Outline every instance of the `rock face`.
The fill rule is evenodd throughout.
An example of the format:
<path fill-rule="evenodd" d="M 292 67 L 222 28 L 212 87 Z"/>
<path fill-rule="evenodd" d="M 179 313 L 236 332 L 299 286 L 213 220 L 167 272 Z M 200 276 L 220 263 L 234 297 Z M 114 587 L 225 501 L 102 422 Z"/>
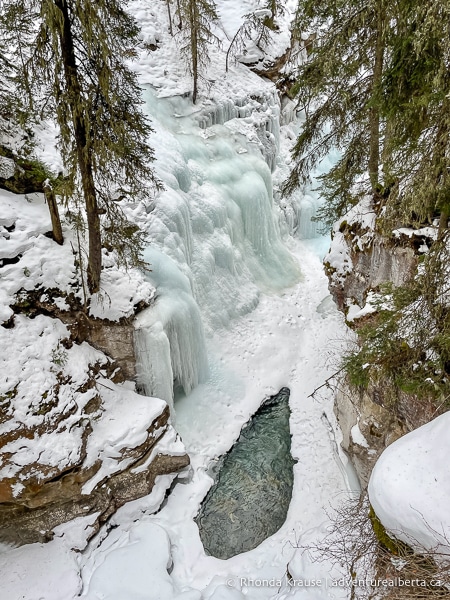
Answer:
<path fill-rule="evenodd" d="M 423 238 L 399 234 L 388 238 L 380 234 L 376 229 L 377 216 L 369 199 L 365 198 L 348 212 L 333 228 L 331 247 L 324 261 L 325 269 L 329 279 L 329 289 L 339 309 L 346 314 L 349 307 L 355 304 L 363 308 L 369 291 L 373 290 L 384 283 L 392 283 L 395 287 L 405 283 L 415 274 L 418 263 L 418 249 L 423 243 Z"/>
<path fill-rule="evenodd" d="M 117 323 L 105 320 L 88 317 L 82 311 L 76 314 L 63 312 L 58 315 L 61 320 L 68 325 L 73 337 L 79 342 L 86 341 L 95 348 L 103 352 L 114 361 L 121 371 L 115 375 L 122 380 L 134 380 L 136 375 L 136 364 L 134 344 L 134 329 L 130 319 L 126 319 L 122 322 Z"/>
<path fill-rule="evenodd" d="M 125 502 L 147 495 L 152 489 L 156 476 L 178 472 L 190 463 L 180 440 L 170 424 L 169 408 L 163 400 L 137 395 L 132 382 L 114 383 L 115 376 L 120 373 L 119 382 L 125 379 L 117 363 L 85 342 L 77 343 L 71 339 L 69 328 L 57 319 L 37 313 L 32 319 L 22 314 L 16 314 L 13 327 L 0 327 L 0 345 L 9 350 L 10 361 L 5 367 L 6 377 L 0 384 L 0 541 L 18 545 L 49 540 L 55 527 L 75 517 L 95 514 L 94 530 Z"/>
<path fill-rule="evenodd" d="M 325 267 L 329 280 L 329 289 L 338 307 L 346 316 L 350 325 L 358 332 L 359 319 L 373 310 L 365 310 L 366 301 L 369 293 L 376 292 L 380 285 L 387 283 L 400 286 L 412 278 L 417 270 L 420 248 L 425 248 L 430 228 L 416 232 L 404 229 L 395 231 L 389 239 L 376 231 L 376 215 L 369 200 L 365 199 L 335 225 L 331 247 L 328 255 L 325 259 Z M 371 384 L 366 391 L 352 388 L 342 379 L 336 396 L 335 411 L 343 433 L 343 447 L 349 453 L 363 488 L 367 485 L 373 467 L 377 459 L 386 447 L 405 434 L 421 426 L 439 413 L 432 401 L 426 398 L 409 395 L 398 389 L 394 403 L 381 384 Z M 350 314 L 356 312 L 356 318 Z"/>
<path fill-rule="evenodd" d="M 17 504 L 0 503 L 0 538 L 2 542 L 18 545 L 29 543 L 49 541 L 53 536 L 52 530 L 60 524 L 75 518 L 96 513 L 96 518 L 92 535 L 96 532 L 101 524 L 119 508 L 127 502 L 150 494 L 157 476 L 178 472 L 189 464 L 188 455 L 178 456 L 158 454 L 148 468 L 137 474 L 130 468 L 110 478 L 88 495 L 83 495 L 81 492 L 84 481 L 94 473 L 95 469 L 75 468 L 73 472 L 66 475 L 61 474 L 61 479 L 44 483 L 34 494 L 31 488 L 23 502 Z M 133 468 L 139 467 L 146 459 L 152 447 L 133 463 Z"/>
<path fill-rule="evenodd" d="M 373 468 L 377 460 L 385 448 L 404 435 L 427 423 L 440 412 L 432 401 L 426 398 L 399 391 L 394 408 L 388 398 L 383 397 L 384 390 L 381 386 L 372 385 L 365 392 L 352 389 L 343 383 L 336 395 L 335 412 L 343 434 L 342 446 L 348 452 L 351 457 L 360 481 L 363 487 L 367 485 Z"/>
<path fill-rule="evenodd" d="M 384 283 L 391 282 L 395 286 L 400 286 L 410 279 L 415 273 L 419 259 L 413 248 L 395 246 L 392 240 L 388 240 L 375 233 L 372 242 L 363 252 L 351 245 L 348 249 L 352 266 L 351 271 L 346 275 L 344 283 L 337 278 L 330 277 L 329 289 L 339 309 L 345 312 L 349 299 L 353 301 L 363 308 L 368 291 L 373 289 Z"/>
<path fill-rule="evenodd" d="M 38 459 L 28 464 L 13 477 L 3 479 L 0 483 L 0 541 L 17 544 L 47 541 L 53 537 L 52 530 L 62 523 L 77 517 L 96 513 L 94 530 L 126 502 L 149 494 L 158 475 L 175 473 L 185 468 L 189 463 L 189 459 L 169 422 L 169 410 L 167 405 L 157 417 L 145 424 L 145 428 L 141 433 L 142 443 L 134 446 L 134 439 L 122 448 L 119 443 L 113 453 L 115 459 L 96 449 L 99 455 L 90 458 L 91 438 L 96 436 L 95 428 L 83 414 L 78 425 L 83 428 L 83 421 L 87 421 L 82 434 L 82 447 L 78 458 L 68 464 L 53 465 L 44 471 Z M 58 445 L 58 430 L 52 433 L 54 443 Z M 3 451 L 8 444 L 7 439 L 2 438 Z M 111 463 L 114 459 L 116 463 L 111 474 Z M 106 435 L 105 446 L 110 441 Z M 103 434 L 105 427 L 99 426 Z"/>
<path fill-rule="evenodd" d="M 42 191 L 42 184 L 47 176 L 44 171 L 42 165 L 35 161 L 22 159 L 17 159 L 11 151 L 0 144 L 0 189 L 8 190 L 18 194 L 26 194 Z"/>
<path fill-rule="evenodd" d="M 82 310 L 79 300 L 73 296 L 67 296 L 63 299 L 66 305 L 66 310 L 59 309 L 52 296 L 52 290 L 43 290 L 39 288 L 30 292 L 21 291 L 21 302 L 13 306 L 15 312 L 25 312 L 29 315 L 42 314 L 56 317 L 68 326 L 70 333 L 71 340 L 78 344 L 86 342 L 104 353 L 114 361 L 119 370 L 115 374 L 115 381 L 134 380 L 136 375 L 135 358 L 133 316 L 114 321 L 92 317 Z M 56 297 L 60 298 L 61 294 L 58 290 L 54 290 Z"/>

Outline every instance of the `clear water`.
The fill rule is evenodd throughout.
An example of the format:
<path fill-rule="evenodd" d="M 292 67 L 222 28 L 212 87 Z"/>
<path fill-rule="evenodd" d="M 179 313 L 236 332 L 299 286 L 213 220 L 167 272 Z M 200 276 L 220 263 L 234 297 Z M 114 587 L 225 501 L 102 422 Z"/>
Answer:
<path fill-rule="evenodd" d="M 196 520 L 204 547 L 207 553 L 221 559 L 226 559 L 254 548 L 280 528 L 285 521 L 292 494 L 294 461 L 291 455 L 291 439 L 289 427 L 290 410 L 289 405 L 289 390 L 283 387 L 278 394 L 265 401 L 249 423 L 242 431 L 240 437 L 230 451 L 219 462 L 215 469 L 215 483 L 206 496 Z"/>

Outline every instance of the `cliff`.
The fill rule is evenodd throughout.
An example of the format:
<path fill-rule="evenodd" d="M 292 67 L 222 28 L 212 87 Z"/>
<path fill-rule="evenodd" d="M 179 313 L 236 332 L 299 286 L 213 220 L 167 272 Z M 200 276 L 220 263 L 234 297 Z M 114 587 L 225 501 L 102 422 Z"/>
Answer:
<path fill-rule="evenodd" d="M 356 333 L 355 347 L 349 350 L 355 357 L 363 344 L 362 331 L 372 325 L 371 335 L 376 337 L 377 317 L 382 310 L 391 310 L 392 291 L 406 286 L 414 280 L 420 270 L 420 266 L 437 236 L 437 227 L 426 227 L 421 229 L 399 228 L 387 234 L 379 227 L 380 220 L 369 199 L 365 199 L 350 210 L 333 228 L 331 248 L 325 259 L 325 269 L 329 279 L 329 288 L 335 302 L 346 318 L 347 323 Z M 444 409 L 435 394 L 394 385 L 383 376 L 375 376 L 378 366 L 371 370 L 369 361 L 359 366 L 360 381 L 355 381 L 346 370 L 337 387 L 335 411 L 343 433 L 343 447 L 350 455 L 363 486 L 367 485 L 373 466 L 384 449 L 403 435 L 427 423 Z M 402 347 L 406 358 L 412 345 L 406 338 Z M 395 333 L 386 330 L 387 341 L 394 339 Z M 366 369 L 367 377 L 361 376 Z"/>
<path fill-rule="evenodd" d="M 106 255 L 102 293 L 88 298 L 84 296 L 72 244 L 74 233 L 68 223 L 63 224 L 65 240 L 61 247 L 49 235 L 50 217 L 42 194 L 22 195 L 0 190 L 0 273 L 2 280 L 0 295 L 0 357 L 1 365 L 0 396 L 0 541 L 18 544 L 50 540 L 55 527 L 75 517 L 93 515 L 93 533 L 121 504 L 150 493 L 157 475 L 177 472 L 190 464 L 183 445 L 171 425 L 168 406 L 163 400 L 138 395 L 134 390 L 135 365 L 132 322 L 136 313 L 153 301 L 154 290 L 138 271 L 120 272 Z"/>

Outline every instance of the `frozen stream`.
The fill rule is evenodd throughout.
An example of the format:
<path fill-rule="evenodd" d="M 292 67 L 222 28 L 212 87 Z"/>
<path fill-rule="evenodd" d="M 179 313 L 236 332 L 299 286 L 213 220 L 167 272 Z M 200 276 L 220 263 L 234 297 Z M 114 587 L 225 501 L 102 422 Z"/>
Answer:
<path fill-rule="evenodd" d="M 319 403 L 308 396 L 335 368 L 328 360 L 342 344 L 346 335 L 341 316 L 327 299 L 327 287 L 317 252 L 318 241 L 296 242 L 292 247 L 302 267 L 303 277 L 298 285 L 278 295 L 263 295 L 254 311 L 236 320 L 231 327 L 218 332 L 206 341 L 210 360 L 210 378 L 176 403 L 176 423 L 191 456 L 192 476 L 174 487 L 162 510 L 153 516 L 145 513 L 157 505 L 164 493 L 163 483 L 150 497 L 136 501 L 119 510 L 112 522 L 116 527 L 101 546 L 93 549 L 84 566 L 85 589 L 89 600 L 104 598 L 111 600 L 173 600 L 233 600 L 295 597 L 309 600 L 343 598 L 343 591 L 336 588 L 312 592 L 286 587 L 285 595 L 277 594 L 279 585 L 258 586 L 254 583 L 262 580 L 285 581 L 287 563 L 293 577 L 316 578 L 328 582 L 333 573 L 328 563 L 309 563 L 307 556 L 295 550 L 295 545 L 310 543 L 323 535 L 328 521 L 327 512 L 348 494 L 349 482 L 345 457 L 337 454 L 335 438 L 322 414 L 335 426 L 332 397 L 324 395 Z M 212 482 L 207 472 L 212 461 L 231 447 L 243 425 L 256 410 L 264 396 L 272 394 L 286 384 L 290 389 L 292 453 L 295 460 L 293 496 L 284 526 L 254 549 L 225 561 L 205 554 L 194 518 Z M 165 568 L 172 565 L 170 576 Z"/>
<path fill-rule="evenodd" d="M 150 277 L 158 292 L 157 307 L 141 314 L 137 324 L 137 349 L 141 358 L 141 383 L 148 394 L 157 393 L 174 406 L 175 424 L 191 457 L 191 472 L 176 484 L 159 512 L 150 515 L 160 503 L 171 477 L 161 478 L 152 495 L 122 507 L 110 522 L 114 527 L 105 540 L 97 538 L 82 558 L 83 592 L 90 600 L 201 600 L 231 600 L 282 597 L 341 598 L 340 591 L 322 589 L 324 596 L 303 596 L 303 590 L 292 590 L 284 581 L 288 564 L 291 575 L 329 580 L 332 568 L 325 563 L 312 564 L 295 546 L 313 541 L 323 534 L 330 506 L 339 502 L 353 484 L 345 455 L 341 456 L 331 394 L 325 393 L 316 401 L 309 395 L 336 370 L 336 357 L 347 335 L 343 320 L 331 301 L 321 263 L 328 241 L 320 238 L 303 241 L 290 237 L 283 241 L 278 222 L 286 233 L 290 227 L 272 199 L 272 178 L 267 157 L 268 144 L 281 152 L 275 177 L 282 177 L 287 144 L 277 128 L 278 106 L 270 94 L 260 104 L 261 114 L 200 130 L 194 109 L 183 98 L 158 101 L 150 94 L 149 103 L 153 119 L 158 172 L 167 189 L 141 216 L 153 241 L 148 257 L 155 267 Z M 255 548 L 224 561 L 205 553 L 194 518 L 213 481 L 208 473 L 213 463 L 233 446 L 243 426 L 257 410 L 262 399 L 287 386 L 290 390 L 292 456 L 295 461 L 292 498 L 284 525 Z M 258 585 L 255 581 L 272 579 L 279 585 Z M 171 381 L 175 380 L 178 389 L 174 400 Z M 258 141 L 265 130 L 266 143 Z"/>
<path fill-rule="evenodd" d="M 154 202 L 133 207 L 135 217 L 148 232 L 152 243 L 146 256 L 154 267 L 150 276 L 157 291 L 157 306 L 138 317 L 136 342 L 140 357 L 141 386 L 150 394 L 157 394 L 173 405 L 174 422 L 191 457 L 191 470 L 173 482 L 173 476 L 159 477 L 152 494 L 123 506 L 80 554 L 72 549 L 83 548 L 88 522 L 76 520 L 63 527 L 55 540 L 44 546 L 33 545 L 15 553 L 14 570 L 20 573 L 24 563 L 27 569 L 27 600 L 194 600 L 224 600 L 304 598 L 314 600 L 344 598 L 344 591 L 325 587 L 333 573 L 328 563 L 312 563 L 297 547 L 318 540 L 327 528 L 329 508 L 345 497 L 353 484 L 346 457 L 339 452 L 339 434 L 333 411 L 333 397 L 326 389 L 316 401 L 309 395 L 336 370 L 336 359 L 348 334 L 342 318 L 330 300 L 321 262 L 329 240 L 318 238 L 302 241 L 289 234 L 311 230 L 310 224 L 301 224 L 302 198 L 282 211 L 273 200 L 272 185 L 286 176 L 286 153 L 296 132 L 278 128 L 279 107 L 269 85 L 244 117 L 201 130 L 198 109 L 182 98 L 160 101 L 150 94 L 148 100 L 153 120 L 157 172 L 167 188 Z M 285 387 L 289 388 L 291 447 L 294 479 L 291 502 L 283 525 L 255 548 L 224 561 L 205 553 L 194 519 L 213 481 L 208 472 L 219 456 L 227 453 L 263 400 Z M 323 587 L 314 591 L 289 587 L 286 577 L 288 563 L 292 577 L 324 581 Z M 306 205 L 310 214 L 315 199 L 310 195 Z M 272 173 L 274 150 L 278 152 L 277 167 Z M 167 488 L 173 483 L 171 494 L 164 500 Z"/>

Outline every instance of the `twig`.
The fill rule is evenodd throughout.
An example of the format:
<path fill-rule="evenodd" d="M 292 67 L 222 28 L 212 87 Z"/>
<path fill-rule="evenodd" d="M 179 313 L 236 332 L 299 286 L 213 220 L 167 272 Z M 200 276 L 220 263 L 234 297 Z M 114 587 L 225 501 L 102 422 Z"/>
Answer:
<path fill-rule="evenodd" d="M 324 383 L 316 388 L 312 393 L 307 396 L 309 399 L 309 397 L 313 397 L 314 399 L 314 395 L 322 388 L 325 387 L 330 388 L 330 384 L 329 383 L 332 379 L 336 378 L 336 376 L 344 370 L 344 367 L 341 367 L 340 369 L 326 379 Z"/>

